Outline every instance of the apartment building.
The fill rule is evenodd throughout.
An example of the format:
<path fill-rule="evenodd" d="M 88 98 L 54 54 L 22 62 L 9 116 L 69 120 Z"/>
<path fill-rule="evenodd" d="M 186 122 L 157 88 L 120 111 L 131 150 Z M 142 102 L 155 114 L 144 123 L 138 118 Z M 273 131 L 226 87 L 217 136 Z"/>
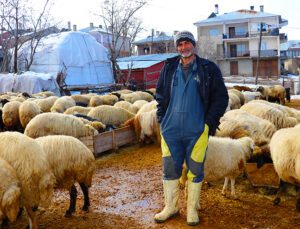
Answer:
<path fill-rule="evenodd" d="M 278 77 L 280 74 L 280 44 L 287 41 L 287 35 L 282 34 L 278 31 L 284 26 L 288 24 L 288 20 L 282 19 L 280 15 L 264 12 L 264 7 L 260 5 L 260 10 L 256 11 L 252 5 L 249 10 L 245 9 L 239 10 L 221 15 L 218 15 L 218 6 L 216 5 L 216 10 L 206 20 L 202 20 L 193 24 L 197 26 L 198 45 L 200 56 L 211 59 L 219 65 L 224 76 L 240 75 L 241 76 L 256 76 L 257 73 L 259 77 Z"/>

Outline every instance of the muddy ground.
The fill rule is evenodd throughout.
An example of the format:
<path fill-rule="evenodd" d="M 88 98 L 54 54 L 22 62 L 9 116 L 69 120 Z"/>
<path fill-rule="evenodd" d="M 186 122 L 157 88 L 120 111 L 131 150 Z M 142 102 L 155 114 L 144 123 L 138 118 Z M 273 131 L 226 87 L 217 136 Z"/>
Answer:
<path fill-rule="evenodd" d="M 153 144 L 145 146 L 134 145 L 121 148 L 117 153 L 109 152 L 97 158 L 97 169 L 90 192 L 91 204 L 90 211 L 86 213 L 80 209 L 83 204 L 81 190 L 79 192 L 77 209 L 72 218 L 65 218 L 64 214 L 69 204 L 68 193 L 63 191 L 56 191 L 53 202 L 49 208 L 38 211 L 38 220 L 39 228 L 55 229 L 62 228 L 82 228 L 86 229 L 91 228 L 133 229 L 148 228 L 165 228 L 174 229 L 191 228 L 186 225 L 186 204 L 182 190 L 180 194 L 179 206 L 181 210 L 179 216 L 163 224 L 155 224 L 152 217 L 163 208 L 163 200 L 161 154 L 160 147 Z M 292 192 L 285 193 L 279 206 L 273 206 L 274 190 L 269 190 L 265 188 L 253 188 L 247 178 L 240 176 L 236 183 L 236 190 L 239 197 L 237 201 L 221 195 L 222 181 L 213 184 L 210 188 L 206 183 L 203 187 L 201 202 L 202 208 L 199 212 L 201 224 L 193 228 L 229 228 L 233 229 L 250 228 L 268 228 L 273 229 L 300 228 L 300 212 L 295 211 L 295 197 Z M 25 228 L 27 224 L 27 218 L 24 213 L 20 220 L 10 227 L 16 229 Z M 300 101 L 287 104 L 296 108 L 300 107 Z"/>

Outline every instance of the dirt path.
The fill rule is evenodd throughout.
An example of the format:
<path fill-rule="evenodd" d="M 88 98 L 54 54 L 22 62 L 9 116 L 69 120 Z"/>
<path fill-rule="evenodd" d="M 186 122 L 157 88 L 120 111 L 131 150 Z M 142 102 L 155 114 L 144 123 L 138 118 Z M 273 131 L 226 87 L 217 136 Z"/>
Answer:
<path fill-rule="evenodd" d="M 168 228 L 172 229 L 191 228 L 186 225 L 186 205 L 182 191 L 180 195 L 179 205 L 182 213 L 177 217 L 164 224 L 157 224 L 153 223 L 153 217 L 163 206 L 161 155 L 159 146 L 151 145 L 141 147 L 134 145 L 122 149 L 118 152 L 105 155 L 97 159 L 97 169 L 92 186 L 90 190 L 91 204 L 90 212 L 86 213 L 81 211 L 82 201 L 81 191 L 79 191 L 79 199 L 76 211 L 72 218 L 67 218 L 63 216 L 68 204 L 68 193 L 57 191 L 52 205 L 47 209 L 38 211 L 38 222 L 40 228 L 73 228 L 108 228 L 117 229 L 122 228 L 129 229 L 152 228 Z M 233 229 L 248 228 L 276 228 L 280 229 L 287 228 L 300 228 L 300 212 L 295 211 L 295 196 L 285 195 L 280 206 L 272 206 L 274 195 L 266 194 L 267 190 L 252 187 L 246 178 L 240 177 L 237 181 L 236 187 L 239 197 L 238 201 L 221 196 L 222 181 L 209 187 L 205 184 L 203 188 L 200 216 L 201 224 L 193 228 L 229 228 Z M 11 228 L 25 228 L 28 219 L 23 215 L 20 221 L 11 226 Z"/>

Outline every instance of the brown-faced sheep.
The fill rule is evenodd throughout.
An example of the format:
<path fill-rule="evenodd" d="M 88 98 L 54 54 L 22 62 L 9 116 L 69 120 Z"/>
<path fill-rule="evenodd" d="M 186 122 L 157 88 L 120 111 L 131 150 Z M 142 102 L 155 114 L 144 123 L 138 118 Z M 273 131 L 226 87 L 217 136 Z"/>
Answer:
<path fill-rule="evenodd" d="M 76 137 L 93 136 L 98 134 L 98 131 L 90 125 L 84 123 L 78 118 L 74 116 L 70 115 L 63 114 L 57 113 L 44 113 L 38 115 L 31 120 L 26 127 L 24 134 L 32 138 L 35 138 L 43 136 L 52 135 L 66 135 Z"/>
<path fill-rule="evenodd" d="M 248 86 L 234 85 L 233 88 L 240 91 L 247 91 L 252 92 L 253 90 L 249 87 Z"/>
<path fill-rule="evenodd" d="M 41 146 L 32 139 L 18 132 L 4 132 L 0 134 L 0 157 L 7 161 L 16 171 L 20 183 L 21 191 L 21 207 L 25 207 L 29 220 L 30 228 L 35 229 L 37 228 L 36 218 L 35 215 L 39 205 L 42 204 L 49 204 L 52 196 L 55 179 L 53 174 L 46 159 L 45 154 Z"/>
<path fill-rule="evenodd" d="M 110 125 L 119 126 L 126 121 L 134 117 L 134 114 L 122 108 L 119 108 L 107 105 L 102 105 L 100 106 L 95 107 L 88 113 L 88 117 L 89 116 L 96 119 L 106 125 Z"/>
<path fill-rule="evenodd" d="M 68 96 L 64 96 L 59 98 L 54 102 L 54 103 L 50 110 L 51 112 L 64 113 L 64 111 L 71 107 L 76 106 L 76 104 L 73 98 L 72 98 Z"/>
<path fill-rule="evenodd" d="M 38 105 L 35 103 L 31 101 L 26 101 L 22 103 L 19 108 L 19 116 L 20 122 L 23 128 L 27 128 L 26 127 L 30 120 L 34 118 L 37 115 L 41 113 L 41 111 Z"/>
<path fill-rule="evenodd" d="M 278 130 L 273 136 L 270 143 L 271 156 L 273 160 L 274 168 L 276 172 L 281 180 L 280 187 L 276 197 L 273 202 L 277 206 L 280 202 L 280 195 L 286 185 L 282 182 L 286 182 L 292 184 L 296 187 L 297 192 L 296 199 L 297 197 L 296 205 L 296 209 L 300 212 L 300 128 L 296 127 L 297 128 L 289 128 Z"/>
<path fill-rule="evenodd" d="M 53 172 L 56 179 L 56 187 L 65 189 L 69 190 L 70 196 L 70 204 L 68 209 L 65 214 L 66 217 L 70 217 L 76 208 L 76 203 L 77 191 L 75 186 L 75 182 L 78 182 L 82 190 L 84 197 L 84 204 L 82 210 L 87 211 L 90 205 L 89 196 L 89 187 L 91 187 L 92 181 L 92 177 L 94 173 L 95 169 L 95 159 L 93 154 L 82 142 L 75 138 L 70 136 L 53 135 L 53 136 L 40 137 L 34 140 L 41 145 L 45 152 L 47 160 Z"/>
<path fill-rule="evenodd" d="M 260 86 L 256 89 L 262 94 L 262 97 L 266 99 L 268 102 L 270 98 L 278 99 L 280 103 L 280 104 L 284 105 L 285 103 L 285 98 L 286 94 L 285 89 L 283 86 L 279 85 L 275 85 L 273 86 L 269 86 L 271 87 L 265 86 Z"/>
<path fill-rule="evenodd" d="M 1 179 L 0 186 L 0 221 L 4 220 L 7 217 L 10 222 L 14 222 L 16 220 L 20 206 L 20 195 L 21 197 L 20 183 L 15 170 L 9 163 L 2 159 L 0 159 L 0 181 Z"/>

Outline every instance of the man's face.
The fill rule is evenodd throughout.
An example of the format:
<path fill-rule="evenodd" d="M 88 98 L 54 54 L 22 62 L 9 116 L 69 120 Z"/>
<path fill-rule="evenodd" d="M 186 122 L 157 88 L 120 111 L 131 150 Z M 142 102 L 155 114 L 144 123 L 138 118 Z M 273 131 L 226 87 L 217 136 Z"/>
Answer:
<path fill-rule="evenodd" d="M 182 58 L 186 58 L 191 57 L 194 53 L 194 48 L 193 44 L 189 41 L 183 41 L 179 42 L 179 43 L 177 47 L 177 50 L 180 55 Z"/>

